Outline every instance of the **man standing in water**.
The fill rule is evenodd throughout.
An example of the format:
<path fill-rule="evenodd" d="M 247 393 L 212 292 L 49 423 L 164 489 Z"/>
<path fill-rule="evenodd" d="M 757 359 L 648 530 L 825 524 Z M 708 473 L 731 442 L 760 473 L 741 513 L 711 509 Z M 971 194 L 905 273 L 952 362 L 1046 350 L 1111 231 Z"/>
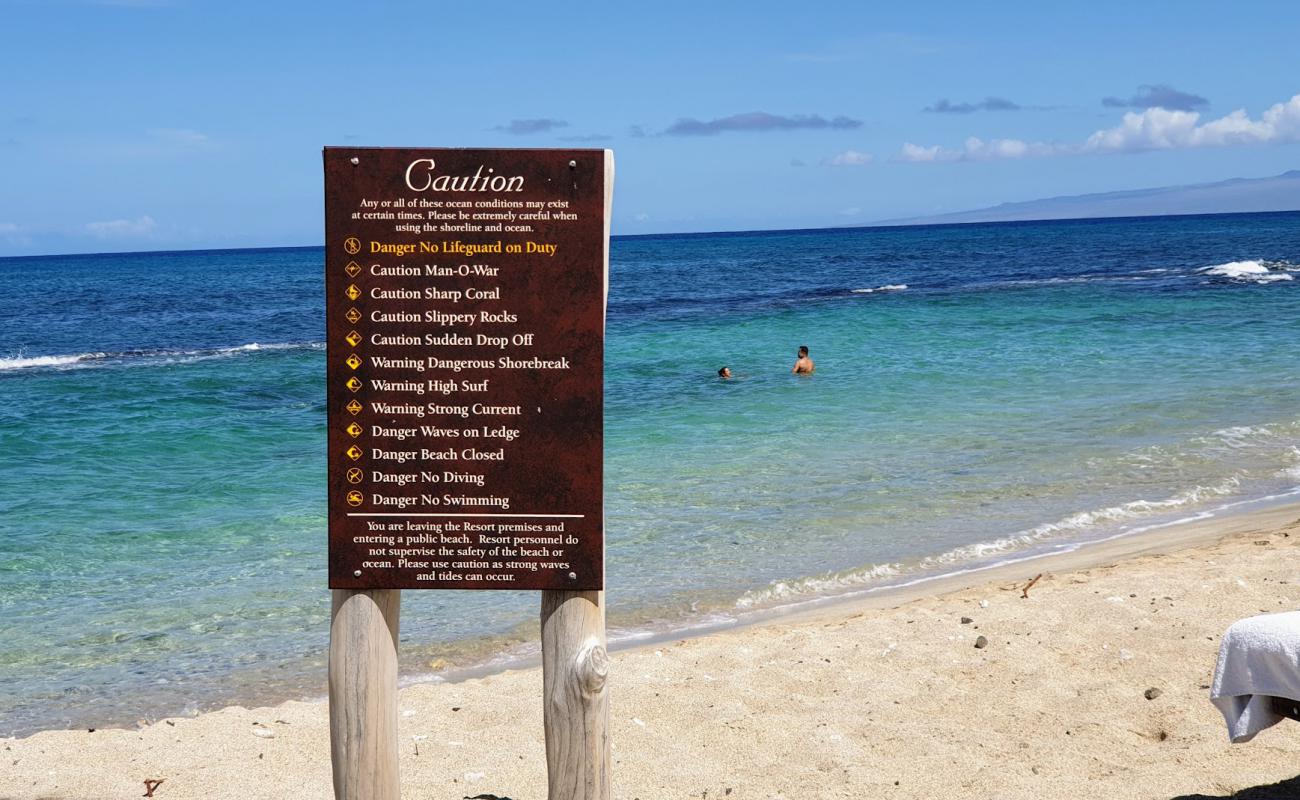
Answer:
<path fill-rule="evenodd" d="M 812 374 L 815 369 L 814 362 L 809 357 L 809 351 L 807 346 L 800 346 L 798 352 L 798 358 L 792 369 L 792 374 Z"/>

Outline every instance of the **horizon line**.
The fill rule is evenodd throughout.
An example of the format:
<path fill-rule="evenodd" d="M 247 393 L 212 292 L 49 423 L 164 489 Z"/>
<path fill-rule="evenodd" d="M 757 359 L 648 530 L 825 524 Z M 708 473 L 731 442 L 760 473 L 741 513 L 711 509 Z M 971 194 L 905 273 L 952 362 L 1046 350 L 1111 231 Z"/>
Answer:
<path fill-rule="evenodd" d="M 885 230 L 1013 225 L 1029 225 L 1053 223 L 1091 223 L 1141 220 L 1204 218 L 1252 215 L 1256 216 L 1298 214 L 1300 208 L 1263 211 L 1234 211 L 1176 214 L 1131 215 L 1087 217 L 1050 217 L 1014 220 L 998 220 L 955 222 L 919 222 L 895 223 L 886 221 L 856 225 L 844 225 L 789 228 L 765 228 L 625 234 L 610 235 L 611 241 L 629 239 L 713 237 L 814 233 L 844 233 L 867 230 Z M 266 245 L 262 246 L 177 248 L 146 250 L 101 251 L 68 253 L 41 253 L 0 256 L 0 262 L 9 260 L 84 257 L 105 257 L 135 255 L 152 255 L 324 249 L 325 244 L 306 245 Z"/>

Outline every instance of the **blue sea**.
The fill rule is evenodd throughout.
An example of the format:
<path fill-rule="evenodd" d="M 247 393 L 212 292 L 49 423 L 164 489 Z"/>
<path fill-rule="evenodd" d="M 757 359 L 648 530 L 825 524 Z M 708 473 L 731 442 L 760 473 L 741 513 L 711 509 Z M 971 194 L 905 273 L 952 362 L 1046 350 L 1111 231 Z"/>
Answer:
<path fill-rule="evenodd" d="M 1062 550 L 1167 524 L 1300 496 L 1300 362 L 1295 355 L 1300 309 L 1300 213 L 615 238 L 612 244 L 605 373 L 607 580 L 611 639 L 623 640 L 739 620 L 780 606 L 862 592 Z M 320 247 L 1 259 L 0 395 L 5 410 L 0 431 L 0 736 L 58 727 L 103 727 L 218 707 L 324 695 L 330 595 L 326 587 L 326 451 L 323 253 Z M 536 651 L 537 593 L 407 591 L 403 600 L 402 665 L 405 680 L 434 680 Z M 818 368 L 811 378 L 789 374 L 799 345 L 807 345 Z"/>

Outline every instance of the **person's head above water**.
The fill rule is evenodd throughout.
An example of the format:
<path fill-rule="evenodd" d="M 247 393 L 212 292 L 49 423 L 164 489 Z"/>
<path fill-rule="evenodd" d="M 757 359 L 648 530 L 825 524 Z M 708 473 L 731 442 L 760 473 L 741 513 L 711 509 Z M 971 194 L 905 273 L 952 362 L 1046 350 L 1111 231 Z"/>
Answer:
<path fill-rule="evenodd" d="M 719 369 L 717 374 L 721 378 L 726 379 L 731 377 L 731 370 L 726 366 L 724 366 Z"/>
<path fill-rule="evenodd" d="M 814 371 L 815 367 L 812 360 L 809 356 L 809 351 L 807 345 L 801 345 L 798 350 L 798 357 L 791 371 L 796 374 L 810 374 Z"/>

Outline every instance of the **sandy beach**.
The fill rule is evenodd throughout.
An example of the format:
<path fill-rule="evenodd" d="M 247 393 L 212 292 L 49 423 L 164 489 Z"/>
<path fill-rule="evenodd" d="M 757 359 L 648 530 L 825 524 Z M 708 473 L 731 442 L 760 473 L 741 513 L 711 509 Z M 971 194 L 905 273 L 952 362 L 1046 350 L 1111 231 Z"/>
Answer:
<path fill-rule="evenodd" d="M 1170 528 L 1056 557 L 912 587 L 908 594 L 840 602 L 697 638 L 615 652 L 611 671 L 615 798 L 1032 798 L 1300 797 L 1294 754 L 1300 743 L 1300 725 L 1282 723 L 1243 745 L 1229 745 L 1222 718 L 1207 698 L 1220 635 L 1236 618 L 1298 607 L 1300 592 L 1295 556 L 1300 540 L 1300 506 L 1291 505 Z M 273 708 L 233 708 L 126 730 L 55 731 L 1 741 L 0 798 L 126 798 L 143 796 L 145 779 L 163 780 L 153 795 L 162 799 L 328 797 L 331 793 L 327 709 L 323 702 L 289 702 Z M 545 796 L 539 669 L 530 667 L 457 683 L 419 685 L 403 689 L 400 700 L 403 798 L 496 796 L 516 800 Z M 1042 577 L 1023 599 L 1020 587 L 1040 572 Z"/>

